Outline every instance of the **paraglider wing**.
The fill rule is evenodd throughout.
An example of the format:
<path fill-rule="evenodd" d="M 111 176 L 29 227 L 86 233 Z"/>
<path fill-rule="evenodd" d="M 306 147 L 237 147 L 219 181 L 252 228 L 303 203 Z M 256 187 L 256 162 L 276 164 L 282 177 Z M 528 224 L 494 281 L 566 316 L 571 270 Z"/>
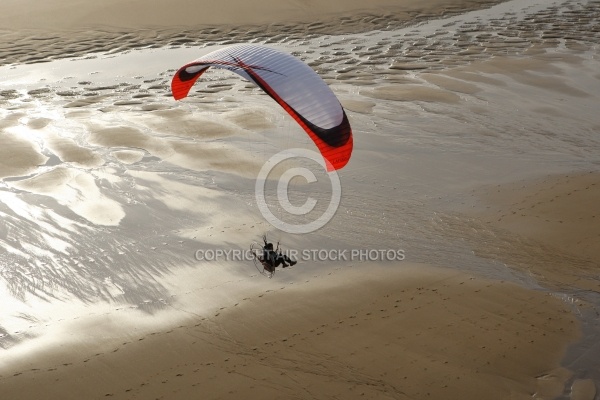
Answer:
<path fill-rule="evenodd" d="M 174 75 L 171 85 L 173 97 L 178 100 L 186 97 L 196 81 L 209 67 L 224 68 L 234 72 L 257 85 L 289 113 L 311 138 L 325 159 L 328 171 L 336 170 L 345 166 L 350 158 L 353 146 L 352 131 L 346 114 L 334 93 L 312 68 L 293 56 L 268 47 L 253 44 L 231 46 L 210 53 L 180 68 Z"/>

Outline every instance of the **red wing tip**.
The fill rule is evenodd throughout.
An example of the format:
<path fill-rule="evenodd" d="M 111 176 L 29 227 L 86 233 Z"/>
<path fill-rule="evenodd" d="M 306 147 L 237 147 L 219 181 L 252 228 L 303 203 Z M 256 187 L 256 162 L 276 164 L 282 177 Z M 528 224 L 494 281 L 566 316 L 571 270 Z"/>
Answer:
<path fill-rule="evenodd" d="M 329 172 L 333 172 L 341 169 L 345 166 L 346 166 L 349 161 L 350 157 L 347 156 L 343 157 L 337 158 L 333 160 L 329 160 L 325 158 L 324 157 L 326 170 L 329 174 Z"/>

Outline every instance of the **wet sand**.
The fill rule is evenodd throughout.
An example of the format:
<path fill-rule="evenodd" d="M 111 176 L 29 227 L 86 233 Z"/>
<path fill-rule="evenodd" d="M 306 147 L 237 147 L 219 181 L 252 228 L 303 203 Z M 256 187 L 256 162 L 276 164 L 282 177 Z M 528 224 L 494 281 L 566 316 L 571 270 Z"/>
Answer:
<path fill-rule="evenodd" d="M 290 2 L 240 3 L 235 10 L 182 1 L 140 9 L 137 1 L 81 4 L 68 14 L 56 3 L 8 2 L 0 20 L 4 36 L 0 48 L 4 79 L 0 84 L 0 216 L 0 299 L 0 395 L 4 398 L 269 397 L 330 398 L 549 398 L 594 399 L 598 382 L 599 238 L 598 105 L 600 101 L 598 2 L 510 1 L 487 9 L 488 1 L 378 2 Z M 185 103 L 171 100 L 168 83 L 174 69 L 216 47 L 250 40 L 294 53 L 314 68 L 331 86 L 347 110 L 354 130 L 356 148 L 350 164 L 340 172 L 344 190 L 340 210 L 328 225 L 310 235 L 286 235 L 273 229 L 256 210 L 253 178 L 268 157 L 284 147 L 313 147 L 258 89 L 225 72 L 212 72 Z M 247 262 L 202 262 L 193 256 L 199 249 L 242 248 L 265 233 L 292 249 L 405 249 L 408 261 L 379 263 L 306 260 L 266 280 Z M 309 195 L 323 201 L 327 194 L 318 190 Z"/>
<path fill-rule="evenodd" d="M 45 398 L 158 398 L 183 399 L 198 395 L 213 398 L 272 398 L 277 397 L 322 398 L 494 398 L 553 398 L 563 392 L 562 381 L 570 373 L 556 366 L 562 356 L 564 343 L 577 338 L 578 322 L 561 300 L 543 292 L 526 290 L 508 282 L 491 281 L 450 270 L 406 263 L 385 267 L 364 265 L 357 269 L 346 267 L 298 285 L 276 285 L 232 304 L 226 304 L 211 315 L 192 317 L 170 329 L 110 338 L 101 343 L 91 343 L 80 340 L 68 345 L 69 350 L 49 349 L 38 354 L 35 359 L 17 361 L 2 377 L 2 393 L 9 398 L 32 398 L 44 393 Z"/>
<path fill-rule="evenodd" d="M 275 22 L 314 22 L 319 23 L 324 20 L 360 14 L 383 15 L 381 14 L 401 15 L 409 12 L 414 15 L 431 16 L 443 15 L 452 11 L 456 12 L 495 3 L 489 0 L 462 0 L 458 1 L 438 0 L 431 0 L 425 3 L 413 0 L 399 2 L 391 0 L 377 0 L 368 4 L 358 0 L 335 0 L 327 2 L 309 1 L 298 2 L 288 1 L 263 0 L 258 5 L 236 0 L 223 5 L 206 1 L 169 3 L 154 1 L 131 0 L 124 4 L 115 0 L 106 1 L 101 4 L 83 4 L 73 0 L 49 0 L 42 6 L 32 0 L 20 2 L 9 0 L 5 3 L 6 11 L 0 20 L 5 29 L 62 30 L 101 28 L 108 29 L 112 28 L 134 30 L 154 27 L 213 26 L 265 25 Z"/>
<path fill-rule="evenodd" d="M 79 2 L 66 0 L 53 0 L 41 6 L 34 1 L 21 2 L 9 1 L 4 6 L 5 11 L 0 18 L 0 25 L 5 36 L 5 42 L 0 48 L 1 64 L 42 62 L 48 58 L 66 58 L 99 51 L 116 52 L 145 47 L 200 45 L 209 42 L 247 42 L 250 37 L 252 41 L 278 41 L 293 36 L 304 38 L 317 34 L 354 33 L 389 27 L 396 27 L 433 17 L 456 14 L 466 9 L 480 8 L 500 2 L 496 0 L 431 0 L 424 2 L 405 0 L 401 2 L 390 0 L 378 0 L 367 5 L 360 1 L 301 2 L 267 0 L 257 4 L 240 1 L 229 2 L 225 5 L 213 3 L 207 1 L 171 3 L 160 1 L 146 2 L 130 0 L 125 4 L 117 1 L 83 5 Z"/>
<path fill-rule="evenodd" d="M 529 267 L 529 271 L 536 275 L 537 279 L 547 285 L 559 286 L 569 285 L 575 288 L 600 292 L 600 282 L 593 278 L 596 273 L 600 256 L 600 249 L 597 245 L 600 239 L 600 225 L 596 221 L 600 212 L 600 175 L 596 172 L 552 175 L 535 180 L 523 181 L 482 189 L 482 196 L 487 204 L 486 209 L 482 214 L 483 223 L 494 227 L 516 241 L 520 240 L 540 243 L 544 250 L 547 261 Z M 569 274 L 564 274 L 565 265 L 569 265 Z"/>

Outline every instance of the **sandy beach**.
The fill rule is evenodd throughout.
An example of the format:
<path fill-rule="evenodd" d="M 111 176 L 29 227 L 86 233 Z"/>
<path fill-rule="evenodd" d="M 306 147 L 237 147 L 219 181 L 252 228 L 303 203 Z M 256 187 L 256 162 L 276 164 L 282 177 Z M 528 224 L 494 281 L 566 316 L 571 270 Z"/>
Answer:
<path fill-rule="evenodd" d="M 539 398 L 550 398 L 562 392 L 561 380 L 569 373 L 556 367 L 562 354 L 550 351 L 577 337 L 577 320 L 563 303 L 546 293 L 528 291 L 506 282 L 492 282 L 452 271 L 419 265 L 408 265 L 383 268 L 371 265 L 357 270 L 337 270 L 330 275 L 300 285 L 275 287 L 225 307 L 214 314 L 191 319 L 166 331 L 157 330 L 143 335 L 130 335 L 117 342 L 116 337 L 98 348 L 98 343 L 70 343 L 68 352 L 51 350 L 38 356 L 36 361 L 19 362 L 12 377 L 3 379 L 3 394 L 10 398 L 34 398 L 44 386 L 44 396 L 52 398 L 187 398 L 199 395 L 210 398 L 275 398 L 279 397 L 302 398 L 440 398 L 448 396 L 464 398 L 530 398 L 535 392 Z"/>
<path fill-rule="evenodd" d="M 156 399 L 223 398 L 376 399 L 555 399 L 596 400 L 600 394 L 600 189 L 599 42 L 600 3 L 593 0 L 460 1 L 277 1 L 212 3 L 185 1 L 32 2 L 4 1 L 0 15 L 0 217 L 0 397 L 4 399 Z M 261 44 L 296 56 L 317 71 L 339 99 L 353 128 L 354 150 L 350 163 L 338 172 L 342 201 L 328 224 L 308 234 L 287 233 L 271 225 L 257 208 L 255 180 L 269 158 L 285 148 L 315 149 L 300 127 L 259 88 L 226 70 L 210 69 L 181 102 L 171 97 L 170 81 L 177 68 L 217 48 L 240 43 Z M 217 251 L 244 251 L 264 234 L 296 254 L 298 264 L 266 278 L 249 259 L 209 257 Z M 294 200 L 314 199 L 322 213 L 332 193 L 326 172 L 313 170 L 318 183 L 295 182 L 288 190 Z M 285 212 L 274 181 L 266 185 L 266 199 L 279 215 Z M 311 220 L 312 213 L 291 217 L 295 224 Z"/>

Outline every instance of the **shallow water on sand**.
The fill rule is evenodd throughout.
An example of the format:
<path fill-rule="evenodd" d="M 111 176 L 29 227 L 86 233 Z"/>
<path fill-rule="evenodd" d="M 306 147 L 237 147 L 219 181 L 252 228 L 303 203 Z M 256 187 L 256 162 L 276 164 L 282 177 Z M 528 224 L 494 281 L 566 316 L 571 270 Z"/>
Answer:
<path fill-rule="evenodd" d="M 115 46 L 116 52 L 87 54 L 92 47 L 73 52 L 73 58 L 27 60 L 41 63 L 0 66 L 1 135 L 4 144 L 0 150 L 0 247 L 0 296 L 4 306 L 0 312 L 0 344 L 4 349 L 41 333 L 44 326 L 81 315 L 109 313 L 121 310 L 151 314 L 180 305 L 177 296 L 219 286 L 224 288 L 209 305 L 216 305 L 228 287 L 253 286 L 260 277 L 248 262 L 202 263 L 193 258 L 197 249 L 242 247 L 269 231 L 287 246 L 300 249 L 323 248 L 403 249 L 407 260 L 459 268 L 539 287 L 527 270 L 513 269 L 502 253 L 520 253 L 526 264 L 542 253 L 548 263 L 557 255 L 540 250 L 539 245 L 508 236 L 462 213 L 465 209 L 482 207 L 472 192 L 480 185 L 504 183 L 551 173 L 598 170 L 600 116 L 596 113 L 600 88 L 598 2 L 538 1 L 511 1 L 488 9 L 417 24 L 353 34 L 329 35 L 288 32 L 252 40 L 291 52 L 306 61 L 328 81 L 347 109 L 355 134 L 355 152 L 349 165 L 339 173 L 343 189 L 341 208 L 329 225 L 311 235 L 293 236 L 274 232 L 255 207 L 254 179 L 263 162 L 283 147 L 313 148 L 306 137 L 267 96 L 229 72 L 211 71 L 189 99 L 177 103 L 170 98 L 169 81 L 176 67 L 230 42 L 172 42 L 170 47 L 135 49 Z M 315 260 L 275 276 L 291 282 L 330 271 L 332 264 Z M 330 195 L 326 186 L 296 185 L 293 189 L 300 198 L 310 195 L 325 204 Z M 191 277 L 195 284 L 183 285 Z"/>

